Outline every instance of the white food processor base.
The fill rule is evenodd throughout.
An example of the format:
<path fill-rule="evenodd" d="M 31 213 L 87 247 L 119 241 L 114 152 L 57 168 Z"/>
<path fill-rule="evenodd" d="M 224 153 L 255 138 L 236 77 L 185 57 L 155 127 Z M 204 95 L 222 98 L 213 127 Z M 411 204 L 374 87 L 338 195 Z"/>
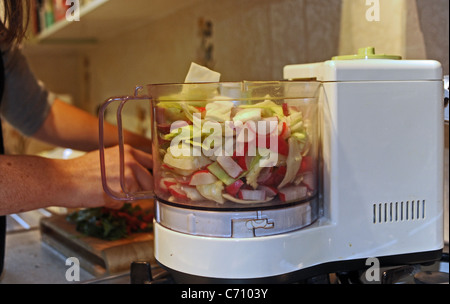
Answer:
<path fill-rule="evenodd" d="M 318 233 L 332 227 L 321 226 L 320 220 L 307 228 L 284 234 L 252 238 L 222 238 L 191 235 L 174 231 L 154 222 L 155 245 L 154 250 L 156 260 L 171 273 L 177 283 L 225 283 L 229 282 L 246 283 L 288 283 L 322 274 L 334 272 L 341 270 L 364 269 L 367 257 L 353 257 L 349 259 L 342 259 L 330 260 L 330 252 L 321 248 L 317 248 Z M 409 262 L 413 263 L 428 260 L 439 259 L 442 250 L 380 257 L 381 264 L 395 264 Z M 313 234 L 307 231 L 311 229 L 315 230 Z M 311 244 L 316 244 L 316 248 L 312 248 Z"/>

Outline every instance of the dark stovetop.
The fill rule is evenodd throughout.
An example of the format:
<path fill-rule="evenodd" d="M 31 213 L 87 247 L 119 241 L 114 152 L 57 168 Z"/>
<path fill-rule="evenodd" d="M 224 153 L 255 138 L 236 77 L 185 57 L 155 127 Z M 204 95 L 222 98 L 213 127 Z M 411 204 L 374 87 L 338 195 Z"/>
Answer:
<path fill-rule="evenodd" d="M 448 284 L 449 279 L 448 247 L 441 260 L 427 265 L 403 265 L 399 266 L 382 268 L 380 272 L 381 277 L 379 281 L 374 283 L 383 284 L 434 284 L 441 283 Z M 83 282 L 85 284 L 171 284 L 175 283 L 170 273 L 157 265 L 152 265 L 146 262 L 134 262 L 130 268 L 130 272 L 95 279 Z M 364 270 L 360 271 L 333 273 L 320 275 L 312 278 L 294 283 L 303 284 L 367 284 L 372 283 L 365 280 Z"/>

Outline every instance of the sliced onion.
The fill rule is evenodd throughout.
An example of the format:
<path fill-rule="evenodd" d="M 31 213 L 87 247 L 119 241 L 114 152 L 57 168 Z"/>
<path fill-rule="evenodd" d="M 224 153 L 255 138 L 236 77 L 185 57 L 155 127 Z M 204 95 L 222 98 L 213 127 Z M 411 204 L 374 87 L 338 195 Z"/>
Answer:
<path fill-rule="evenodd" d="M 269 197 L 264 200 L 258 201 L 254 201 L 242 200 L 234 197 L 228 194 L 224 194 L 222 195 L 224 199 L 231 201 L 235 203 L 242 204 L 254 204 L 265 203 L 270 201 L 274 199 L 274 197 Z"/>

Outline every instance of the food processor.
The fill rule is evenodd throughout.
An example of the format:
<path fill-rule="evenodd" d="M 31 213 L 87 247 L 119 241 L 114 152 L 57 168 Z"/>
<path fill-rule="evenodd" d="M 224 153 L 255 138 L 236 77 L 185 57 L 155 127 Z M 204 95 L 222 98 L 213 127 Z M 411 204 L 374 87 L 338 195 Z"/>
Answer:
<path fill-rule="evenodd" d="M 155 84 L 138 87 L 132 96 L 109 98 L 100 110 L 100 155 L 104 162 L 102 135 L 104 110 L 113 102 L 119 102 L 118 112 L 119 140 L 123 148 L 120 113 L 126 103 L 133 100 L 149 100 L 152 124 L 154 192 L 129 192 L 122 181 L 122 192 L 114 192 L 107 183 L 104 163 L 102 169 L 104 189 L 111 196 L 119 200 L 155 199 L 154 244 L 155 259 L 180 283 L 287 283 L 335 271 L 367 268 L 374 257 L 383 266 L 439 260 L 443 246 L 443 118 L 441 65 L 436 61 L 403 60 L 394 56 L 379 56 L 366 49 L 357 55 L 319 63 L 285 66 L 285 81 L 188 83 L 180 84 Z"/>

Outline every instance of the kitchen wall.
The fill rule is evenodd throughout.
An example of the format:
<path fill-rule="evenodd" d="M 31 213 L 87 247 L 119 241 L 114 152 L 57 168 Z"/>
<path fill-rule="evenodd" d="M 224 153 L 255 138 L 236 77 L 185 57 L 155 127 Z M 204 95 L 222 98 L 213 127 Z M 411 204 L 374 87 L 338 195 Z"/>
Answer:
<path fill-rule="evenodd" d="M 373 45 L 379 53 L 397 54 L 406 59 L 433 59 L 441 62 L 446 76 L 449 72 L 449 58 L 448 54 L 449 46 L 449 1 L 445 0 L 380 0 L 378 20 L 367 22 L 366 13 L 372 7 L 366 5 L 366 1 L 354 0 L 342 0 L 342 9 L 340 44 L 339 52 L 343 54 L 352 52 L 359 47 Z"/>
<path fill-rule="evenodd" d="M 99 101 L 110 95 L 130 93 L 136 84 L 167 82 L 183 82 L 191 61 L 204 64 L 222 73 L 222 81 L 257 80 L 282 79 L 282 69 L 285 64 L 312 61 L 322 61 L 330 58 L 338 52 L 339 44 L 339 31 L 341 2 L 332 0 L 273 1 L 261 0 L 228 0 L 219 2 L 211 1 L 203 1 L 199 4 L 147 25 L 133 32 L 118 36 L 104 43 L 86 54 L 91 64 L 91 73 L 92 100 Z M 207 45 L 212 47 L 209 53 L 210 57 L 207 61 L 204 56 L 208 51 L 202 44 L 203 38 L 200 32 L 199 21 L 203 18 L 204 23 L 210 22 L 212 29 L 211 36 L 205 38 Z"/>
<path fill-rule="evenodd" d="M 120 33 L 90 48 L 75 52 L 44 56 L 42 52 L 30 51 L 27 55 L 36 74 L 54 91 L 72 94 L 75 104 L 92 112 L 106 98 L 112 95 L 132 93 L 135 85 L 162 82 L 182 82 L 192 61 L 206 65 L 222 73 L 222 81 L 244 80 L 277 80 L 282 78 L 282 69 L 285 64 L 324 61 L 335 55 L 355 53 L 359 47 L 374 46 L 378 53 L 398 54 L 407 59 L 437 59 L 444 65 L 444 72 L 448 75 L 449 49 L 449 0 L 379 0 L 379 20 L 368 21 L 366 15 L 373 5 L 367 5 L 365 0 L 234 0 L 220 1 L 203 0 L 194 5 L 131 31 Z M 210 22 L 211 35 L 201 35 L 201 21 L 204 25 Z"/>
<path fill-rule="evenodd" d="M 64 48 L 48 46 L 25 48 L 25 52 L 36 75 L 45 82 L 48 88 L 58 93 L 71 94 L 74 104 L 93 113 L 108 96 L 131 94 L 135 85 L 162 82 L 182 82 L 192 61 L 206 65 L 222 73 L 222 81 L 247 80 L 277 80 L 282 78 L 282 69 L 285 64 L 324 61 L 335 55 L 355 53 L 359 47 L 375 46 L 377 53 L 398 54 L 407 59 L 437 59 L 443 64 L 444 73 L 448 75 L 449 57 L 449 0 L 383 0 L 367 2 L 363 0 L 229 0 L 223 1 L 201 0 L 195 4 L 132 30 L 114 34 L 108 33 L 108 38 L 90 47 L 72 51 L 70 45 Z"/>

